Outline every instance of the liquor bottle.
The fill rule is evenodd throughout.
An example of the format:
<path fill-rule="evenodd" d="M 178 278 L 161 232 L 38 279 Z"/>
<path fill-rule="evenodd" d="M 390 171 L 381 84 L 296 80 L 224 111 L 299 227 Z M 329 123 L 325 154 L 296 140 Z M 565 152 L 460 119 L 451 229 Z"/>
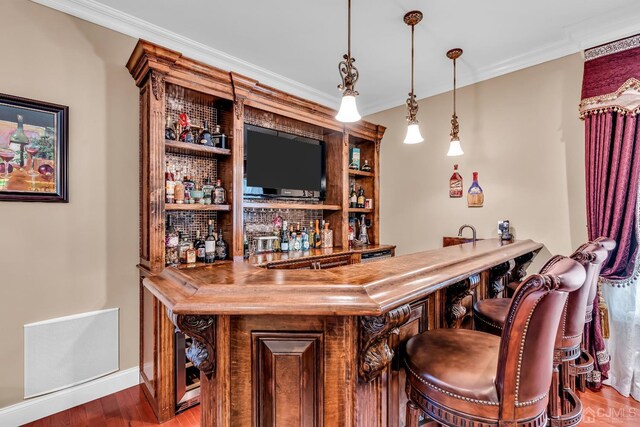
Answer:
<path fill-rule="evenodd" d="M 221 126 L 219 125 L 215 125 L 212 137 L 213 142 L 213 146 L 223 149 L 227 149 L 227 136 L 221 130 Z"/>
<path fill-rule="evenodd" d="M 165 240 L 165 265 L 178 265 L 180 261 L 179 258 L 179 245 L 180 237 L 177 231 L 173 225 L 171 216 L 168 216 L 168 222 Z"/>
<path fill-rule="evenodd" d="M 354 183 L 351 188 L 350 199 L 350 208 L 356 208 L 357 204 L 357 196 L 355 188 L 355 183 Z"/>
<path fill-rule="evenodd" d="M 449 186 L 449 198 L 461 198 L 463 193 L 463 180 L 461 176 L 458 172 L 458 166 L 456 163 L 454 166 L 454 171 L 450 179 Z"/>
<path fill-rule="evenodd" d="M 484 196 L 482 188 L 478 185 L 478 172 L 473 172 L 473 181 L 468 191 L 467 197 L 468 203 L 468 207 L 482 207 L 484 200 Z"/>
<path fill-rule="evenodd" d="M 194 203 L 194 199 L 191 196 L 191 192 L 195 190 L 195 183 L 192 179 L 190 175 L 185 175 L 183 182 L 185 194 L 185 203 Z"/>
<path fill-rule="evenodd" d="M 287 235 L 289 242 L 289 251 L 295 251 L 295 233 L 293 229 L 293 225 L 290 225 L 289 228 L 288 235 Z"/>
<path fill-rule="evenodd" d="M 205 239 L 205 263 L 213 263 L 215 260 L 215 250 L 216 240 L 213 231 L 213 221 L 209 219 L 208 224 L 208 233 Z"/>
<path fill-rule="evenodd" d="M 199 143 L 203 145 L 209 146 L 213 146 L 212 137 L 209 129 L 209 125 L 207 120 L 205 120 L 203 125 L 203 129 L 199 137 Z"/>
<path fill-rule="evenodd" d="M 176 177 L 174 191 L 175 204 L 184 204 L 185 198 L 185 187 L 179 174 Z"/>
<path fill-rule="evenodd" d="M 358 191 L 357 202 L 356 208 L 364 208 L 365 206 L 365 197 L 364 190 L 361 186 Z"/>
<path fill-rule="evenodd" d="M 226 193 L 223 187 L 222 186 L 221 179 L 217 179 L 216 184 L 214 188 L 213 195 L 213 203 L 216 204 L 224 204 L 225 202 L 226 197 Z"/>
<path fill-rule="evenodd" d="M 303 227 L 302 234 L 302 248 L 304 251 L 308 251 L 310 248 L 309 235 L 306 227 Z"/>
<path fill-rule="evenodd" d="M 227 259 L 227 244 L 223 239 L 223 230 L 219 228 L 218 237 L 218 238 L 216 242 L 215 253 L 216 251 L 216 259 L 223 260 Z"/>
<path fill-rule="evenodd" d="M 289 240 L 287 234 L 287 223 L 285 220 L 282 227 L 281 234 L 280 248 L 282 252 L 288 252 L 289 250 Z"/>
<path fill-rule="evenodd" d="M 211 179 L 207 177 L 206 179 L 205 177 L 204 183 L 202 187 L 203 195 L 203 199 L 205 202 L 205 204 L 211 204 L 211 203 L 213 199 L 213 193 L 214 187 L 211 183 Z"/>
<path fill-rule="evenodd" d="M 314 230 L 315 238 L 314 247 L 318 249 L 322 247 L 322 237 L 320 231 L 319 224 L 319 220 L 316 219 L 315 222 L 315 232 Z"/>
<path fill-rule="evenodd" d="M 197 253 L 194 247 L 192 242 L 189 242 L 189 247 L 186 251 L 186 256 L 187 264 L 192 264 L 196 263 L 197 259 Z"/>
<path fill-rule="evenodd" d="M 325 248 L 332 248 L 333 246 L 333 230 L 329 230 L 329 224 L 328 222 L 324 224 L 324 227 L 322 231 L 322 247 Z"/>
<path fill-rule="evenodd" d="M 175 186 L 174 175 L 171 170 L 169 162 L 166 162 L 165 177 L 165 201 L 167 204 L 171 204 L 175 202 Z"/>
<path fill-rule="evenodd" d="M 168 140 L 176 140 L 176 131 L 175 131 L 173 123 L 171 121 L 171 117 L 167 115 L 166 120 L 165 135 L 165 139 Z"/>
<path fill-rule="evenodd" d="M 178 251 L 180 263 L 185 264 L 187 263 L 187 252 L 191 246 L 191 243 L 186 234 L 179 232 L 179 249 Z"/>
<path fill-rule="evenodd" d="M 371 166 L 368 164 L 368 160 L 364 160 L 364 163 L 361 168 L 361 171 L 367 172 L 371 172 L 372 170 Z"/>
<path fill-rule="evenodd" d="M 310 248 L 313 248 L 315 244 L 315 233 L 313 221 L 310 221 L 310 226 L 308 230 L 309 230 L 309 236 Z"/>
<path fill-rule="evenodd" d="M 355 221 L 354 217 L 349 219 L 348 236 L 348 244 L 350 248 L 353 247 L 354 243 L 355 235 Z"/>
<path fill-rule="evenodd" d="M 193 244 L 194 247 L 196 251 L 196 258 L 197 262 L 205 262 L 206 255 L 205 248 L 205 241 L 201 238 L 201 234 L 199 229 L 196 232 L 196 238 Z"/>
<path fill-rule="evenodd" d="M 243 243 L 244 249 L 243 247 L 244 258 L 248 258 L 249 256 L 249 244 L 247 235 L 245 230 L 243 237 Z"/>
<path fill-rule="evenodd" d="M 179 115 L 179 122 L 183 129 L 180 134 L 179 139 L 181 142 L 192 143 L 194 142 L 193 133 L 192 135 L 190 119 L 187 114 L 183 113 Z"/>
<path fill-rule="evenodd" d="M 359 227 L 359 234 L 358 239 L 360 244 L 364 245 L 368 245 L 370 243 L 368 238 L 366 221 L 365 216 L 363 213 L 360 218 Z"/>

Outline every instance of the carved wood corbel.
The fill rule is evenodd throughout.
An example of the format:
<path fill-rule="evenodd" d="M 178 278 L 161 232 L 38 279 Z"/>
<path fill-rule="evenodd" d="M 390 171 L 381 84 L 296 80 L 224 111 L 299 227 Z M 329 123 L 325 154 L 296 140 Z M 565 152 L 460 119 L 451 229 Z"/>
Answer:
<path fill-rule="evenodd" d="M 510 281 L 515 281 L 520 282 L 526 276 L 528 267 L 531 263 L 535 256 L 536 252 L 530 252 L 517 257 L 514 259 L 515 265 L 510 275 Z"/>
<path fill-rule="evenodd" d="M 165 79 L 165 75 L 152 69 L 150 79 L 151 77 L 151 84 L 152 92 L 156 100 L 161 100 L 164 95 Z"/>
<path fill-rule="evenodd" d="M 186 356 L 193 364 L 197 368 L 209 378 L 211 378 L 215 372 L 215 317 L 203 315 L 177 315 L 167 308 L 167 314 L 174 325 L 182 332 L 192 338 L 192 344 L 186 349 Z"/>
<path fill-rule="evenodd" d="M 237 120 L 240 120 L 244 115 L 244 103 L 246 98 L 236 97 L 235 101 L 234 102 L 234 112 Z"/>
<path fill-rule="evenodd" d="M 507 275 L 511 270 L 512 265 L 512 261 L 508 261 L 497 265 L 493 267 L 489 270 L 489 282 L 488 293 L 489 298 L 495 298 L 504 291 L 505 285 L 504 280 Z"/>
<path fill-rule="evenodd" d="M 462 303 L 464 298 L 473 294 L 473 292 L 480 282 L 480 274 L 476 274 L 460 282 L 453 284 L 446 288 L 445 319 L 449 328 L 459 328 L 462 321 L 467 312 L 466 308 Z"/>
<path fill-rule="evenodd" d="M 392 349 L 389 345 L 389 339 L 391 335 L 399 333 L 399 327 L 408 321 L 411 313 L 410 305 L 406 304 L 379 316 L 364 316 L 360 318 L 359 345 L 359 375 L 364 381 L 369 382 L 377 378 L 380 374 L 392 361 L 396 348 Z"/>

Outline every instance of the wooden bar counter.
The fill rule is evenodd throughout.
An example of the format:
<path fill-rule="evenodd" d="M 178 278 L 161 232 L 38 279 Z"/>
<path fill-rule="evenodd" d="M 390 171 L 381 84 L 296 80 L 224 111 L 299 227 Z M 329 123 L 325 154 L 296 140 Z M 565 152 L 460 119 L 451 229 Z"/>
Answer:
<path fill-rule="evenodd" d="M 202 426 L 387 426 L 404 425 L 404 376 L 398 355 L 402 342 L 423 330 L 441 327 L 457 327 L 465 309 L 460 302 L 471 293 L 484 298 L 491 283 L 523 275 L 525 263 L 530 262 L 543 245 L 529 240 L 506 243 L 493 238 L 481 241 L 391 258 L 328 269 L 308 270 L 264 268 L 272 260 L 254 259 L 250 262 L 226 262 L 186 269 L 167 268 L 161 273 L 144 279 L 144 286 L 164 304 L 169 317 L 176 327 L 195 339 L 186 354 L 201 371 Z"/>

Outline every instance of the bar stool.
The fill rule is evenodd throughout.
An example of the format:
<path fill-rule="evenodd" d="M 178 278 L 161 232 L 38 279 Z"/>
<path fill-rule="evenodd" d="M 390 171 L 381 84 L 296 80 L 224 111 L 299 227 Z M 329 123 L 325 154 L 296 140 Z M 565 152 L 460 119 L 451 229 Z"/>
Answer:
<path fill-rule="evenodd" d="M 407 341 L 404 360 L 407 374 L 407 427 L 417 427 L 420 410 L 434 420 L 448 426 L 541 426 L 545 424 L 555 339 L 568 293 L 584 285 L 586 274 L 584 268 L 577 262 L 565 257 L 558 257 L 546 274 L 529 275 L 518 289 L 509 310 L 502 338 L 484 332 L 459 329 L 435 329 L 415 336 Z"/>
<path fill-rule="evenodd" d="M 553 372 L 549 404 L 549 415 L 552 426 L 570 426 L 575 425 L 580 421 L 581 403 L 574 391 L 575 377 L 575 362 L 580 356 L 581 339 L 584 326 L 584 316 L 587 299 L 593 283 L 596 282 L 600 268 L 607 256 L 607 250 L 597 243 L 589 243 L 583 245 L 570 256 L 586 269 L 586 278 L 584 286 L 569 295 L 567 303 L 564 308 L 562 321 L 557 332 L 556 337 L 553 366 Z M 492 333 L 500 332 L 502 326 L 508 313 L 508 305 L 511 299 L 503 299 L 498 304 L 494 300 L 484 300 L 474 304 L 474 313 L 477 329 Z M 552 258 L 540 271 L 544 273 L 551 268 L 556 260 Z"/>

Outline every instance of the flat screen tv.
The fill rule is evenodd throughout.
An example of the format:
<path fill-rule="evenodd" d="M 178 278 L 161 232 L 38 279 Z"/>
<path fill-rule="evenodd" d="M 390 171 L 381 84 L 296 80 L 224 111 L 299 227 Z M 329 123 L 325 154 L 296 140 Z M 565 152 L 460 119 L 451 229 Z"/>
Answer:
<path fill-rule="evenodd" d="M 299 198 L 323 200 L 325 196 L 326 180 L 325 142 L 251 125 L 246 125 L 245 130 L 244 196 L 260 198 Z"/>

